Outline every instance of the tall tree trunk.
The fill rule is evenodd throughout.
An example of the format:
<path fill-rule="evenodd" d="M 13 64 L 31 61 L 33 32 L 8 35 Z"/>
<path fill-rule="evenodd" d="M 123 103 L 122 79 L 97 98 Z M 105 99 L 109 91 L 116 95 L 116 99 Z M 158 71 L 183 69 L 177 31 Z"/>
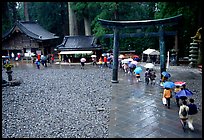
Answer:
<path fill-rule="evenodd" d="M 65 13 L 64 15 L 65 12 L 63 7 L 63 3 L 61 3 L 60 6 L 62 10 L 61 11 L 61 19 L 62 29 L 63 35 L 66 35 L 66 30 L 64 16 L 65 18 Z"/>
<path fill-rule="evenodd" d="M 115 20 L 119 20 L 118 7 L 118 2 L 115 2 L 115 10 L 114 14 Z"/>
<path fill-rule="evenodd" d="M 69 35 L 71 36 L 78 35 L 77 24 L 76 16 L 75 15 L 72 9 L 71 8 L 71 2 L 68 2 L 68 7 L 69 21 Z"/>
<path fill-rule="evenodd" d="M 84 17 L 84 22 L 85 30 L 85 34 L 86 36 L 90 36 L 91 34 L 91 27 L 89 19 L 90 18 Z"/>
<path fill-rule="evenodd" d="M 28 12 L 27 2 L 24 2 L 24 16 L 26 21 L 29 21 L 29 17 Z"/>

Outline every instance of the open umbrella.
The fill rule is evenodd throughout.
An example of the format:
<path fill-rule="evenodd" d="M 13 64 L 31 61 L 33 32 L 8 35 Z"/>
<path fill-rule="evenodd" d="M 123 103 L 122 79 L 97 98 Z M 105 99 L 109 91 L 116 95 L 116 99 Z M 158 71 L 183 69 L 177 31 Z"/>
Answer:
<path fill-rule="evenodd" d="M 178 81 L 173 83 L 176 85 L 174 86 L 182 86 L 186 84 L 186 82 Z"/>
<path fill-rule="evenodd" d="M 130 62 L 134 60 L 131 58 L 126 59 L 127 60 Z M 125 60 L 125 59 L 124 60 Z"/>
<path fill-rule="evenodd" d="M 91 55 L 91 57 L 98 57 L 95 55 Z"/>
<path fill-rule="evenodd" d="M 150 68 L 151 70 L 154 66 L 154 64 L 150 63 L 148 63 L 143 66 L 146 68 Z"/>
<path fill-rule="evenodd" d="M 136 74 L 140 74 L 142 72 L 142 68 L 140 67 L 136 67 L 134 71 Z"/>
<path fill-rule="evenodd" d="M 175 86 L 175 84 L 174 83 L 170 81 L 167 81 L 163 83 L 163 87 L 166 88 L 174 88 Z"/>
<path fill-rule="evenodd" d="M 130 68 L 135 68 L 137 66 L 135 64 L 129 63 L 128 66 Z"/>
<path fill-rule="evenodd" d="M 139 62 L 140 60 L 141 59 L 137 57 L 132 60 Z"/>
<path fill-rule="evenodd" d="M 120 57 L 118 58 L 122 58 L 121 59 L 126 57 L 122 54 L 118 56 Z"/>
<path fill-rule="evenodd" d="M 139 58 L 139 56 L 137 55 L 133 55 L 133 58 Z"/>
<path fill-rule="evenodd" d="M 170 78 L 171 76 L 168 72 L 164 71 L 163 70 L 162 75 L 165 77 Z"/>
<path fill-rule="evenodd" d="M 186 89 L 184 89 L 182 90 L 177 93 L 176 94 L 177 97 L 184 97 L 182 96 L 186 97 L 189 97 L 193 95 L 193 94 L 190 90 Z"/>
<path fill-rule="evenodd" d="M 129 64 L 137 65 L 139 63 L 137 61 L 133 61 Z"/>
<path fill-rule="evenodd" d="M 85 58 L 81 58 L 80 62 L 81 61 L 82 62 L 86 62 L 86 59 Z"/>
<path fill-rule="evenodd" d="M 125 59 L 121 61 L 124 65 L 125 62 L 126 64 L 130 62 L 126 59 Z"/>

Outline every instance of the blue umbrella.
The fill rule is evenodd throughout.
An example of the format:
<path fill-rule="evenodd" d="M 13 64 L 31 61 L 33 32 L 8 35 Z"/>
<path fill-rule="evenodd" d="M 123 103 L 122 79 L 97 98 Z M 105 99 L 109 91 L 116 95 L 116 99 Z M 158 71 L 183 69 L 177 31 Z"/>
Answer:
<path fill-rule="evenodd" d="M 131 63 L 129 63 L 128 66 L 129 68 L 133 68 L 137 66 Z"/>
<path fill-rule="evenodd" d="M 140 74 L 142 72 L 142 68 L 140 67 L 136 67 L 134 71 L 136 74 Z"/>
<path fill-rule="evenodd" d="M 175 87 L 175 86 L 174 82 L 169 81 L 165 81 L 167 82 L 163 83 L 163 87 L 166 88 L 171 88 Z"/>
<path fill-rule="evenodd" d="M 190 90 L 186 89 L 184 89 L 176 93 L 176 96 L 179 97 L 185 96 L 186 97 L 192 96 L 193 94 Z"/>
<path fill-rule="evenodd" d="M 168 72 L 164 71 L 163 70 L 162 75 L 165 77 L 170 78 L 171 76 Z"/>

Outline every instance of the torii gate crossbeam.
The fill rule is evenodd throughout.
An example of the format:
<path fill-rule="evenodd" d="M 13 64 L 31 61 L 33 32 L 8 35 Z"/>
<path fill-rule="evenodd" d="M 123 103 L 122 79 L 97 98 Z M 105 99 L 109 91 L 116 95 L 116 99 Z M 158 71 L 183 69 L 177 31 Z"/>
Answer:
<path fill-rule="evenodd" d="M 152 20 L 131 21 L 111 21 L 107 20 L 99 19 L 98 20 L 102 26 L 106 26 L 104 27 L 113 29 L 114 33 L 114 37 L 113 54 L 114 57 L 113 62 L 113 68 L 112 83 L 118 83 L 118 62 L 119 44 L 119 29 L 128 28 L 139 28 L 153 26 L 159 26 L 159 33 L 158 31 L 159 36 L 160 54 L 160 67 L 161 73 L 164 71 L 166 71 L 165 58 L 165 48 L 164 35 L 165 35 L 164 31 L 164 27 L 167 26 L 173 26 L 177 24 L 181 20 L 182 16 L 183 15 L 179 15 L 172 17 L 168 18 Z"/>

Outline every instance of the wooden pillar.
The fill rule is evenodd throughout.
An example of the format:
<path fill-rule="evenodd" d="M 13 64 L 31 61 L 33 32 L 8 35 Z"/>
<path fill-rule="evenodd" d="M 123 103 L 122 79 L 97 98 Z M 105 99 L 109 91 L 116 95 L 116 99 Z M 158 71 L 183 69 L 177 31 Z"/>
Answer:
<path fill-rule="evenodd" d="M 164 33 L 163 27 L 161 24 L 160 28 L 160 32 L 159 30 L 160 34 L 159 38 L 160 52 L 160 67 L 161 73 L 164 71 L 166 71 L 166 61 L 165 48 Z M 161 77 L 162 79 L 162 74 Z"/>
<path fill-rule="evenodd" d="M 175 65 L 179 64 L 178 63 L 178 34 L 176 34 L 175 37 L 175 49 L 174 47 L 175 51 L 175 63 L 176 61 Z"/>
<path fill-rule="evenodd" d="M 114 37 L 113 52 L 113 68 L 112 81 L 111 79 L 112 83 L 118 83 L 118 60 L 119 46 L 119 30 L 116 28 L 114 28 Z"/>

